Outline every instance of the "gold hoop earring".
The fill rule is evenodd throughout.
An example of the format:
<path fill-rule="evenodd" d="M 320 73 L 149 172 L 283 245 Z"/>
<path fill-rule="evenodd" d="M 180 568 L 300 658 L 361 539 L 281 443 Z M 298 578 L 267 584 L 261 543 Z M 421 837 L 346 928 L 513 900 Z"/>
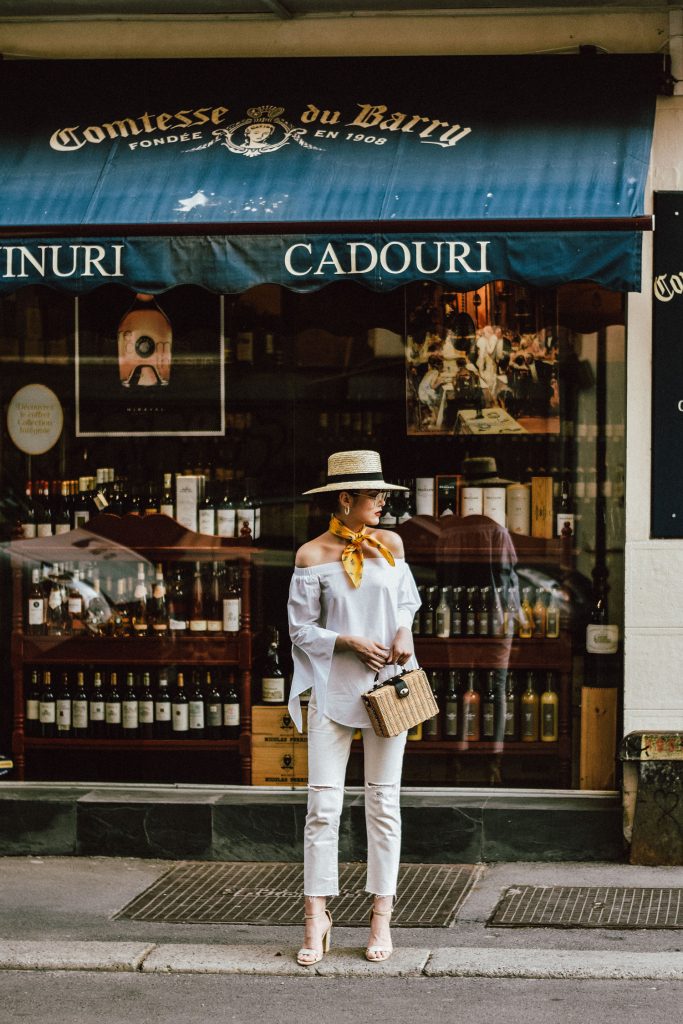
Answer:
<path fill-rule="evenodd" d="M 348 506 L 344 506 L 343 512 L 344 510 L 344 515 L 348 516 L 350 512 L 350 507 Z"/>

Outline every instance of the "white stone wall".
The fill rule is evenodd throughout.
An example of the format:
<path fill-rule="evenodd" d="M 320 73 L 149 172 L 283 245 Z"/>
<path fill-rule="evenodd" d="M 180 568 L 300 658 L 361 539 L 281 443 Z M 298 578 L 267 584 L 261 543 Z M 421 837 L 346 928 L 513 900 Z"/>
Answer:
<path fill-rule="evenodd" d="M 624 715 L 624 732 L 646 729 L 683 729 L 683 540 L 650 540 L 651 369 L 652 365 L 652 235 L 644 237 L 643 290 L 628 300 L 626 504 L 625 682 Z M 659 98 L 647 196 L 650 205 L 654 190 L 683 190 L 683 97 Z"/>

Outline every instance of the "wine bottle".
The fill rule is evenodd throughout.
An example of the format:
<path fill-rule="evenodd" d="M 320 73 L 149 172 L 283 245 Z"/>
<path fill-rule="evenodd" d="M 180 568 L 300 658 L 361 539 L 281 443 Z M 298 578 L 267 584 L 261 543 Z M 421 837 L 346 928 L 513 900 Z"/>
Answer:
<path fill-rule="evenodd" d="M 72 525 L 72 513 L 70 505 L 69 486 L 69 481 L 62 481 L 60 488 L 60 497 L 55 510 L 53 520 L 55 535 L 61 535 L 70 532 Z"/>
<path fill-rule="evenodd" d="M 175 519 L 175 502 L 172 485 L 173 475 L 170 473 L 165 473 L 163 477 L 163 489 L 159 509 L 160 513 Z"/>
<path fill-rule="evenodd" d="M 32 539 L 36 537 L 37 533 L 37 525 L 36 506 L 33 497 L 33 486 L 32 481 L 28 480 L 25 487 L 25 499 L 20 514 L 20 522 L 23 539 Z"/>
<path fill-rule="evenodd" d="M 33 569 L 31 573 L 31 586 L 27 599 L 27 608 L 26 631 L 28 635 L 43 635 L 46 631 L 46 602 L 41 584 L 40 569 Z"/>
<path fill-rule="evenodd" d="M 227 575 L 227 583 L 226 588 L 223 594 L 223 630 L 226 634 L 235 635 L 239 632 L 240 624 L 240 596 L 238 580 L 238 570 L 230 565 Z"/>
<path fill-rule="evenodd" d="M 545 638 L 546 634 L 547 623 L 546 606 L 544 596 L 545 592 L 542 588 L 538 588 L 536 592 L 536 599 L 533 607 L 532 620 L 533 618 L 532 637 L 535 639 Z"/>
<path fill-rule="evenodd" d="M 533 634 L 533 609 L 531 603 L 531 588 L 527 587 L 522 590 L 522 602 L 520 612 L 518 635 L 519 639 L 530 639 Z"/>
<path fill-rule="evenodd" d="M 52 685 L 51 672 L 48 670 L 43 673 L 43 679 L 39 702 L 39 716 L 40 736 L 44 738 L 54 738 L 56 734 L 56 700 Z"/>
<path fill-rule="evenodd" d="M 219 563 L 214 561 L 212 564 L 212 572 L 208 598 L 207 617 L 207 632 L 214 634 L 223 632 L 223 601 L 221 591 L 221 576 Z"/>
<path fill-rule="evenodd" d="M 198 532 L 205 535 L 211 536 L 216 535 L 216 511 L 215 504 L 211 488 L 207 485 L 205 488 L 204 496 L 198 507 Z"/>
<path fill-rule="evenodd" d="M 203 739 L 205 735 L 205 709 L 204 696 L 200 682 L 199 673 L 196 669 L 193 674 L 188 703 L 188 721 L 189 725 L 188 734 L 190 739 Z"/>
<path fill-rule="evenodd" d="M 122 701 L 122 734 L 123 738 L 136 738 L 139 733 L 139 704 L 135 686 L 135 679 L 133 671 L 128 671 L 126 675 L 126 681 Z"/>
<path fill-rule="evenodd" d="M 61 681 L 56 696 L 56 730 L 58 738 L 68 738 L 71 734 L 72 727 L 71 708 L 71 695 L 68 672 L 64 671 L 61 675 Z"/>
<path fill-rule="evenodd" d="M 134 591 L 134 597 L 131 618 L 131 622 L 133 629 L 133 634 L 137 637 L 147 637 L 149 630 L 148 605 L 148 594 L 145 576 L 145 567 L 143 563 L 139 563 L 137 570 L 137 580 Z"/>
<path fill-rule="evenodd" d="M 58 575 L 58 570 L 55 565 L 54 574 L 50 576 L 50 587 L 47 601 L 46 618 L 46 628 L 48 635 L 61 636 L 68 633 L 68 606 L 64 604 L 62 591 Z"/>
<path fill-rule="evenodd" d="M 495 684 L 495 672 L 492 670 L 488 670 L 486 676 L 486 685 L 481 704 L 481 735 L 483 740 L 492 742 L 495 738 L 495 705 L 496 701 Z"/>
<path fill-rule="evenodd" d="M 240 707 L 239 696 L 235 680 L 235 675 L 232 671 L 229 676 L 226 690 L 223 699 L 223 734 L 226 739 L 234 739 L 238 738 L 240 730 Z"/>
<path fill-rule="evenodd" d="M 478 741 L 480 737 L 480 709 L 481 699 L 476 687 L 476 670 L 469 670 L 467 677 L 467 687 L 462 699 L 463 739 L 467 741 Z"/>
<path fill-rule="evenodd" d="M 150 616 L 153 635 L 160 638 L 167 636 L 169 631 L 169 617 L 166 596 L 166 588 L 161 564 L 157 564 L 155 570 L 155 578 L 152 595 L 151 612 Z"/>
<path fill-rule="evenodd" d="M 545 634 L 547 638 L 558 638 L 560 633 L 560 611 L 559 592 L 557 587 L 553 586 L 550 592 L 550 596 L 548 606 L 546 612 L 546 632 Z"/>
<path fill-rule="evenodd" d="M 476 603 L 478 588 L 474 587 L 468 587 L 466 593 L 466 604 L 464 628 L 465 636 L 471 637 L 476 636 L 477 630 L 477 610 Z"/>
<path fill-rule="evenodd" d="M 517 711 L 518 703 L 516 687 L 516 680 L 513 672 L 509 671 L 506 678 L 505 701 L 505 713 L 504 736 L 505 741 L 512 742 L 516 740 L 517 736 Z"/>
<path fill-rule="evenodd" d="M 101 673 L 97 670 L 94 674 L 92 689 L 89 698 L 89 729 L 90 735 L 94 738 L 103 738 L 106 734 L 105 703 Z"/>
<path fill-rule="evenodd" d="M 461 586 L 456 586 L 452 588 L 451 608 L 451 616 L 450 637 L 458 637 L 463 635 L 463 604 L 464 588 Z"/>
<path fill-rule="evenodd" d="M 24 731 L 27 736 L 34 737 L 40 735 L 40 688 L 38 680 L 38 672 L 34 669 L 31 673 L 30 681 L 26 689 Z"/>
<path fill-rule="evenodd" d="M 450 670 L 448 674 L 448 685 L 445 700 L 445 711 L 444 734 L 447 739 L 457 739 L 458 735 L 458 718 L 460 679 L 460 673 L 456 670 Z"/>
<path fill-rule="evenodd" d="M 78 569 L 74 569 L 68 591 L 68 611 L 70 622 L 71 632 L 75 635 L 79 635 L 85 633 L 85 620 L 83 595 L 81 589 L 81 577 Z"/>
<path fill-rule="evenodd" d="M 483 637 L 488 637 L 491 633 L 491 619 L 492 615 L 491 602 L 491 586 L 482 586 L 479 590 L 479 601 L 476 616 L 476 631 L 478 636 Z"/>
<path fill-rule="evenodd" d="M 154 713 L 155 719 L 154 726 L 155 738 L 162 739 L 167 739 L 171 737 L 172 731 L 172 704 L 168 686 L 168 680 L 165 671 L 161 671 L 159 675 L 157 690 L 154 707 Z"/>
<path fill-rule="evenodd" d="M 222 704 L 221 693 L 217 683 L 213 679 L 211 671 L 207 671 L 206 675 L 204 692 L 205 702 L 205 734 L 207 738 L 217 740 L 222 738 Z"/>
<path fill-rule="evenodd" d="M 526 742 L 537 742 L 539 737 L 539 698 L 534 688 L 534 677 L 533 672 L 527 672 L 526 687 L 520 698 L 521 741 Z"/>
<path fill-rule="evenodd" d="M 439 603 L 435 610 L 435 635 L 440 638 L 447 638 L 450 636 L 451 620 L 451 608 L 449 600 L 449 587 L 441 587 L 441 594 Z"/>
<path fill-rule="evenodd" d="M 201 567 L 201 563 L 197 561 L 195 564 L 191 608 L 189 624 L 190 632 L 193 634 L 199 633 L 206 634 L 207 630 L 207 623 L 203 584 Z"/>
<path fill-rule="evenodd" d="M 265 658 L 261 681 L 261 694 L 263 702 L 269 704 L 285 704 L 285 678 L 279 662 L 279 636 L 276 628 L 271 627 L 269 631 L 270 639 Z"/>
<path fill-rule="evenodd" d="M 597 567 L 593 570 L 594 582 L 594 596 L 586 629 L 585 677 L 587 685 L 595 687 L 613 687 L 619 684 L 620 669 L 618 653 L 619 649 L 619 628 L 617 624 L 609 622 L 607 570 Z"/>
<path fill-rule="evenodd" d="M 84 671 L 78 671 L 75 690 L 73 691 L 71 703 L 72 731 L 73 738 L 85 738 L 88 734 L 89 702 L 85 687 Z"/>
<path fill-rule="evenodd" d="M 423 722 L 423 739 L 428 740 L 435 740 L 439 738 L 439 716 L 437 715 Z M 441 675 L 439 671 L 432 669 L 429 673 L 429 679 L 432 692 L 438 705 L 440 701 L 441 681 Z"/>
<path fill-rule="evenodd" d="M 122 725 L 122 703 L 121 694 L 118 688 L 118 677 L 116 671 L 112 671 L 110 675 L 109 687 L 105 697 L 105 713 L 106 735 L 108 739 L 117 739 L 121 737 Z"/>
<path fill-rule="evenodd" d="M 168 597 L 169 613 L 169 629 L 171 637 L 181 637 L 186 634 L 188 627 L 188 613 L 185 581 L 182 567 L 177 564 L 170 581 Z"/>
<path fill-rule="evenodd" d="M 540 696 L 540 717 L 541 731 L 540 738 L 542 742 L 556 742 L 559 737 L 559 698 L 554 686 L 553 673 L 549 671 L 546 675 L 546 689 Z"/>
<path fill-rule="evenodd" d="M 142 681 L 138 696 L 138 710 L 139 734 L 142 739 L 150 739 L 154 737 L 154 729 L 155 709 L 154 700 L 151 688 L 150 677 L 150 672 L 143 672 Z"/>
<path fill-rule="evenodd" d="M 187 696 L 184 689 L 184 674 L 179 671 L 176 681 L 176 687 L 171 706 L 172 720 L 172 733 L 174 739 L 187 739 L 189 732 L 189 704 Z"/>

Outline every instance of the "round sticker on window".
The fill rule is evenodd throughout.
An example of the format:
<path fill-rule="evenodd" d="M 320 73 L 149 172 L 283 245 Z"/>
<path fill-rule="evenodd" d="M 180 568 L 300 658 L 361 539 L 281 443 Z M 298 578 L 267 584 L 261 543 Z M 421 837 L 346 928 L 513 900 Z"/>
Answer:
<path fill-rule="evenodd" d="M 8 432 L 14 444 L 22 451 L 30 455 L 43 454 L 52 448 L 60 436 L 63 426 L 63 411 L 59 400 L 52 390 L 41 384 L 31 384 L 22 388 L 14 394 L 8 406 L 7 419 Z"/>

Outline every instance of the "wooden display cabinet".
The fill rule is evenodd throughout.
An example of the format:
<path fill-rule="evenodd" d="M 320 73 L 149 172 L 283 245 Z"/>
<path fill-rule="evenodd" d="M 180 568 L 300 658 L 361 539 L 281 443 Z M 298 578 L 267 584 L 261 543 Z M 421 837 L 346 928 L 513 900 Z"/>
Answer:
<path fill-rule="evenodd" d="M 493 755 L 528 758 L 535 757 L 554 759 L 563 785 L 569 789 L 572 778 L 571 699 L 572 643 L 566 623 L 561 621 L 559 638 L 530 639 L 483 637 L 415 637 L 415 652 L 419 664 L 426 669 L 475 669 L 479 671 L 495 668 L 557 673 L 559 681 L 559 733 L 557 742 L 505 741 L 501 744 L 488 741 L 469 742 L 451 739 L 424 739 L 406 744 L 406 756 L 455 754 L 470 757 Z M 491 564 L 491 521 L 482 517 L 445 517 L 441 519 L 419 515 L 394 529 L 402 536 L 407 562 L 416 569 L 427 567 L 447 576 L 454 565 L 485 566 Z M 551 540 L 509 534 L 501 528 L 495 542 L 504 544 L 509 556 L 511 542 L 517 573 L 521 568 L 552 569 L 558 581 L 571 567 L 573 556 L 571 535 Z M 468 521 L 468 536 L 464 542 L 459 526 Z M 482 528 L 478 540 L 476 520 L 480 520 Z"/>
<path fill-rule="evenodd" d="M 26 762 L 32 751 L 65 750 L 136 751 L 158 756 L 175 753 L 234 751 L 239 754 L 242 783 L 251 783 L 251 686 L 253 655 L 252 610 L 252 563 L 255 550 L 240 540 L 196 534 L 165 515 L 119 517 L 103 514 L 91 519 L 86 529 L 78 529 L 62 535 L 39 539 L 12 541 L 11 548 L 13 583 L 13 607 L 11 653 L 14 698 L 13 751 L 18 779 L 25 779 Z M 57 562 L 97 562 L 104 568 L 113 561 L 130 562 L 143 559 L 153 562 L 239 561 L 242 595 L 240 630 L 238 634 L 200 637 L 161 638 L 27 635 L 24 631 L 25 567 Z M 73 670 L 95 665 L 157 668 L 177 664 L 235 668 L 240 680 L 240 739 L 182 739 L 39 738 L 25 735 L 25 669 L 29 666 L 60 666 Z"/>

